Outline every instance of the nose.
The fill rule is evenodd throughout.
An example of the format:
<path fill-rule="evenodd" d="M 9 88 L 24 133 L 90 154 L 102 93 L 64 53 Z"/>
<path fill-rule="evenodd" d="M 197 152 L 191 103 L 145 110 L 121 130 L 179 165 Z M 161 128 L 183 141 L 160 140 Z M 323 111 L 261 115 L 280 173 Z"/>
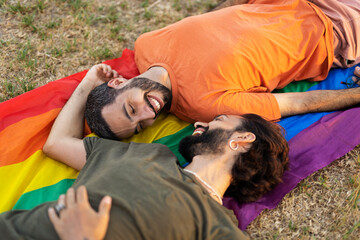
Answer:
<path fill-rule="evenodd" d="M 145 104 L 140 109 L 139 107 L 137 113 L 134 117 L 135 122 L 139 123 L 140 121 L 142 126 L 144 128 L 152 125 L 155 121 L 156 114 L 154 112 L 150 107 Z"/>
<path fill-rule="evenodd" d="M 150 119 L 154 119 L 156 115 L 153 109 L 151 108 L 145 103 L 141 108 L 140 106 L 137 116 L 139 121 L 142 121 Z"/>
<path fill-rule="evenodd" d="M 195 122 L 194 127 L 197 128 L 201 127 L 208 128 L 209 124 L 204 122 Z"/>

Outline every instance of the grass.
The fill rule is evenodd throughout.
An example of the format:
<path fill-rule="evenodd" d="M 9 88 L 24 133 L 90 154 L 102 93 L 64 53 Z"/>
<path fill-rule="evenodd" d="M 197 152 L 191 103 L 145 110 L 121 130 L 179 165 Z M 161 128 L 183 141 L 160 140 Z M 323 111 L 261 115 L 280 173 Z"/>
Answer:
<path fill-rule="evenodd" d="M 135 39 L 142 33 L 162 27 L 186 16 L 208 11 L 208 1 L 184 1 L 180 3 L 181 8 L 175 9 L 171 7 L 172 2 L 160 1 L 153 1 L 109 0 L 105 1 L 95 0 L 29 0 L 25 1 L 17 0 L 0 0 L 0 48 L 1 52 L 0 75 L 1 86 L 0 91 L 0 100 L 5 101 L 29 90 L 54 80 L 89 68 L 93 65 L 102 61 L 120 56 L 123 49 L 128 48 L 132 49 Z M 186 11 L 191 6 L 192 12 Z M 31 74 L 32 78 L 26 77 Z"/>
<path fill-rule="evenodd" d="M 124 48 L 132 49 L 135 40 L 142 33 L 160 28 L 188 16 L 205 12 L 213 7 L 219 1 L 213 0 L 105 0 L 0 0 L 0 102 L 4 101 L 52 81 L 89 68 L 93 65 L 102 61 L 120 56 Z M 265 211 L 246 229 L 253 239 L 360 239 L 360 162 L 359 147 L 348 154 L 322 170 L 318 171 L 299 183 L 297 187 L 286 196 L 276 209 Z"/>

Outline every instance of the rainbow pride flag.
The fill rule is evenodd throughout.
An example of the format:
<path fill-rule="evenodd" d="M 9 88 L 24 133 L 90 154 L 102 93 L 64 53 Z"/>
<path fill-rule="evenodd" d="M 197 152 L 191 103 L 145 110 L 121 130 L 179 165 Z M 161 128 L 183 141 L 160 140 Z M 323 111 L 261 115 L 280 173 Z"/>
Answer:
<path fill-rule="evenodd" d="M 0 104 L 0 203 L 0 213 L 13 209 L 30 209 L 44 202 L 55 200 L 71 186 L 79 172 L 46 156 L 41 149 L 49 133 L 54 120 L 61 109 L 86 73 L 85 71 L 55 81 Z M 360 127 L 357 120 L 360 111 L 357 107 L 346 111 L 328 113 L 308 114 L 286 118 L 279 122 L 287 132 L 286 137 L 290 145 L 290 171 L 286 172 L 283 183 L 274 190 L 255 203 L 241 204 L 230 198 L 224 198 L 224 205 L 233 210 L 239 221 L 239 227 L 243 229 L 265 208 L 274 208 L 280 201 L 286 193 L 296 186 L 298 182 L 310 174 L 342 156 L 355 147 L 360 141 L 360 134 L 356 135 Z M 181 165 L 186 165 L 186 161 L 179 154 L 177 148 L 179 142 L 182 137 L 191 134 L 194 129 L 192 125 L 177 118 L 171 114 L 162 113 L 152 127 L 146 129 L 142 133 L 123 141 L 155 142 L 167 145 L 178 157 Z M 337 69 L 331 71 L 328 78 L 324 81 L 315 83 L 301 82 L 291 84 L 282 91 L 305 91 L 317 89 L 338 89 L 346 87 L 339 82 L 352 74 L 354 68 L 343 70 Z M 134 61 L 133 51 L 125 49 L 121 57 L 106 62 L 126 78 L 131 78 L 139 74 Z M 84 136 L 89 134 L 89 130 L 84 130 Z"/>

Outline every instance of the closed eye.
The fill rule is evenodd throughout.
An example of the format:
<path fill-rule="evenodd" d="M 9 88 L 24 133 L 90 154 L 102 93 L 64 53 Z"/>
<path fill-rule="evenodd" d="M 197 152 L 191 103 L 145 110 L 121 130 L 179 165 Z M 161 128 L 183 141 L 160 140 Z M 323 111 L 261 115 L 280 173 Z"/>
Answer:
<path fill-rule="evenodd" d="M 221 121 L 222 119 L 220 114 L 219 116 L 215 117 L 214 120 L 215 121 Z"/>
<path fill-rule="evenodd" d="M 226 115 L 222 114 L 217 116 L 214 118 L 214 121 L 220 121 L 224 120 L 225 117 L 228 117 Z"/>
<path fill-rule="evenodd" d="M 129 105 L 131 110 L 134 115 L 135 113 L 136 112 L 134 107 L 130 104 Z"/>

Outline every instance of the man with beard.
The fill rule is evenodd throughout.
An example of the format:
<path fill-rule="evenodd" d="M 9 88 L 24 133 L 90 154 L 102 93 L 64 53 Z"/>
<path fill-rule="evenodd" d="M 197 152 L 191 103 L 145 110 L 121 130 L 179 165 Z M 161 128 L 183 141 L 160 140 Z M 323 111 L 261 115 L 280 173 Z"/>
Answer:
<path fill-rule="evenodd" d="M 302 80 L 319 81 L 324 80 L 332 67 L 351 67 L 360 62 L 359 34 L 360 24 L 360 1 L 356 0 L 242 0 L 225 1 L 223 6 L 234 5 L 226 8 L 196 16 L 189 17 L 166 27 L 143 34 L 136 40 L 134 48 L 135 60 L 141 77 L 162 85 L 172 92 L 171 113 L 188 122 L 209 121 L 215 116 L 223 113 L 232 114 L 256 113 L 271 121 L 283 117 L 311 112 L 331 111 L 346 108 L 360 103 L 360 88 L 312 91 L 301 93 L 270 93 L 275 89 L 280 89 L 292 82 Z M 160 95 L 145 92 L 138 102 L 125 95 L 125 91 L 114 99 L 122 98 L 122 102 L 112 101 L 109 105 L 106 100 L 101 106 L 91 107 L 87 117 L 94 115 L 94 108 L 98 111 L 95 118 L 88 119 L 89 127 L 102 138 L 122 138 L 139 131 L 150 124 L 159 111 L 165 106 L 166 100 Z M 108 84 L 109 88 L 104 88 L 110 91 L 113 87 L 122 88 L 134 79 L 123 79 L 114 84 Z M 132 128 L 128 131 L 126 123 L 118 120 L 132 117 Z M 360 78 L 360 68 L 353 72 Z M 100 104 L 100 100 L 92 103 L 88 106 Z M 355 85 L 350 80 L 348 85 Z M 117 109 L 123 110 L 116 114 Z"/>
<path fill-rule="evenodd" d="M 129 81 L 123 78 L 107 64 L 99 64 L 92 67 L 78 86 L 59 114 L 54 123 L 48 138 L 43 147 L 43 152 L 49 156 L 72 167 L 79 171 L 85 164 L 86 157 L 82 142 L 84 125 L 84 114 L 87 97 L 93 104 L 87 110 L 85 114 L 89 124 L 95 120 L 98 124 L 95 130 L 107 133 L 101 137 L 113 139 L 117 139 L 117 135 L 124 137 L 128 137 L 138 132 L 143 128 L 152 125 L 162 108 L 165 108 L 171 101 L 171 92 L 161 84 L 148 79 L 158 75 L 151 71 Z M 106 121 L 111 125 L 115 125 L 119 127 L 110 130 L 102 115 L 111 116 L 111 120 Z M 98 87 L 96 93 L 88 94 L 96 87 Z M 140 118 L 145 120 L 138 124 Z"/>
<path fill-rule="evenodd" d="M 184 138 L 179 145 L 179 152 L 191 163 L 183 169 L 178 166 L 176 157 L 166 146 L 159 144 L 127 143 L 89 136 L 83 140 L 83 148 L 87 157 L 86 164 L 72 187 L 76 189 L 83 184 L 88 192 L 90 205 L 96 209 L 104 196 L 111 195 L 112 201 L 109 224 L 105 239 L 238 239 L 248 239 L 247 235 L 238 229 L 237 222 L 233 212 L 221 206 L 223 195 L 231 196 L 241 202 L 253 201 L 272 188 L 280 181 L 288 163 L 288 146 L 279 126 L 253 114 L 241 115 L 243 116 L 219 115 L 209 123 L 196 123 L 193 135 Z M 21 237 L 36 239 L 56 239 L 57 235 L 51 222 L 63 238 L 67 231 L 80 231 L 85 228 L 75 229 L 76 223 L 89 224 L 90 219 L 85 219 L 80 216 L 74 216 L 76 220 L 71 224 L 66 216 L 75 209 L 71 207 L 74 200 L 74 196 L 65 200 L 62 196 L 57 206 L 53 202 L 43 204 L 30 211 L 13 211 L 0 215 L 0 231 L 5 239 L 17 239 Z M 60 217 L 56 216 L 54 210 L 49 210 L 50 222 L 47 210 L 55 206 Z M 81 232 L 82 239 L 91 239 L 87 232 Z M 69 189 L 68 194 L 74 195 L 74 191 Z"/>

